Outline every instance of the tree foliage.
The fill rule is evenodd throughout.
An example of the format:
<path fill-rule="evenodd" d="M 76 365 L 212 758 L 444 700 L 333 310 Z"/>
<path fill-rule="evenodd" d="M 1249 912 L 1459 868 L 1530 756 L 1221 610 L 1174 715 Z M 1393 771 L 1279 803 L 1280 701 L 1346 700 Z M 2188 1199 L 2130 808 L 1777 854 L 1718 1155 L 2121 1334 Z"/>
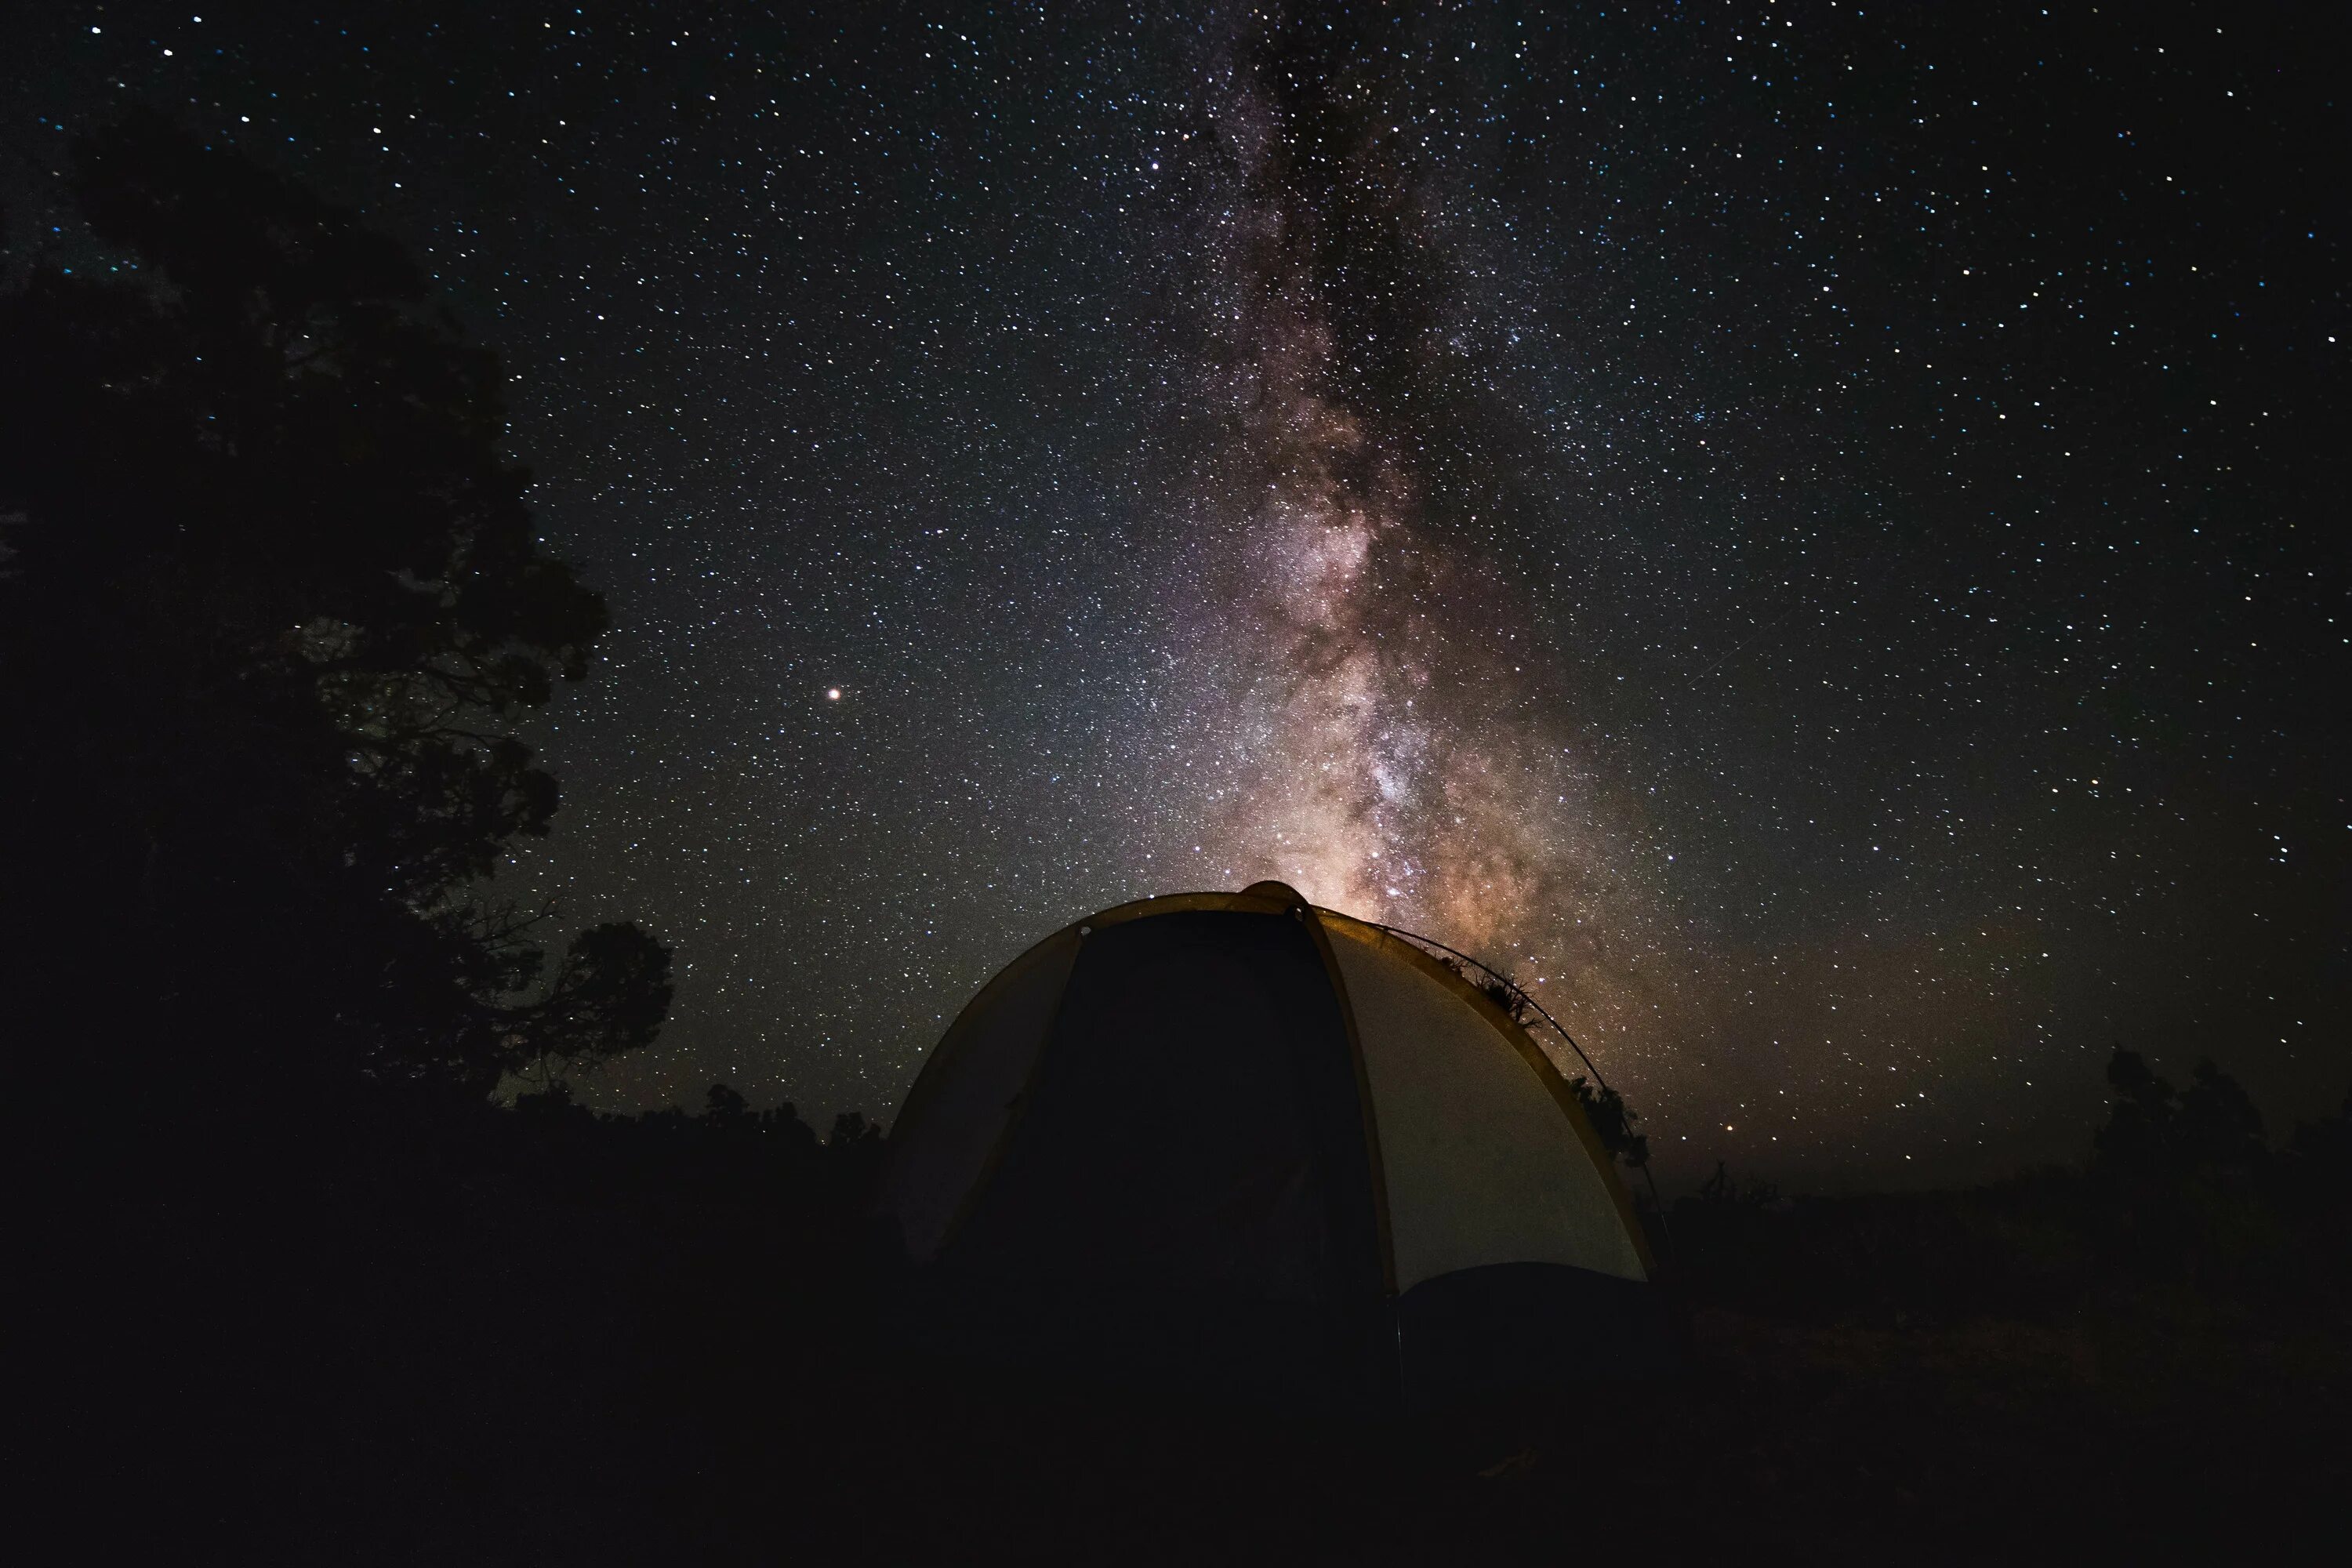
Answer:
<path fill-rule="evenodd" d="M 1627 1106 L 1616 1089 L 1591 1082 L 1581 1074 L 1569 1079 L 1569 1084 L 1597 1139 L 1612 1157 L 1636 1170 L 1647 1167 L 1649 1156 L 1647 1136 L 1637 1131 L 1642 1117 Z"/>
<path fill-rule="evenodd" d="M 2187 1089 L 2178 1089 L 2153 1071 L 2139 1054 L 2117 1047 L 2105 1071 L 2114 1096 L 2108 1120 L 2094 1139 L 2098 1167 L 2132 1180 L 2171 1179 L 2192 1174 L 2257 1171 L 2266 1164 L 2271 1155 L 2261 1114 L 2242 1088 L 2206 1058 L 2196 1063 Z"/>
<path fill-rule="evenodd" d="M 137 1072 L 218 1086 L 331 1071 L 481 1093 L 522 1064 L 600 1059 L 650 1039 L 670 996 L 667 951 L 632 925 L 598 926 L 553 963 L 531 935 L 541 919 L 482 890 L 517 840 L 545 833 L 559 790 L 510 726 L 587 666 L 607 610 L 536 538 L 525 471 L 506 459 L 500 365 L 432 300 L 424 274 L 394 241 L 261 167 L 140 115 L 79 142 L 70 192 L 112 268 L 40 264 L 0 301 L 0 515 L 13 523 L 0 597 L 0 721 L 13 737 L 0 781 L 12 828 L 5 900 L 11 951 L 57 1005 L 104 996 L 108 1039 L 83 1047 Z"/>

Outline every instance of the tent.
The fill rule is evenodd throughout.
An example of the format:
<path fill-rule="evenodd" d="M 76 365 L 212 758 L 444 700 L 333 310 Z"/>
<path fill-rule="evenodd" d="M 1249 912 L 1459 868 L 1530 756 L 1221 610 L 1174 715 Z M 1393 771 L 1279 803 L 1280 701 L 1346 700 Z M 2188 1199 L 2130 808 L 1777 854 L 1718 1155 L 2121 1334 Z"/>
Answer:
<path fill-rule="evenodd" d="M 877 1205 L 901 1266 L 891 1321 L 919 1351 L 1057 1379 L 1332 1405 L 1435 1403 L 1659 1370 L 1672 1359 L 1642 1234 L 1612 1164 L 1559 1072 L 1520 1025 L 1449 967 L 1387 929 L 1311 906 L 1286 885 L 1262 882 L 1238 893 L 1194 893 L 1142 900 L 1095 915 L 1037 942 L 981 991 L 956 1019 L 909 1090 L 890 1139 Z"/>

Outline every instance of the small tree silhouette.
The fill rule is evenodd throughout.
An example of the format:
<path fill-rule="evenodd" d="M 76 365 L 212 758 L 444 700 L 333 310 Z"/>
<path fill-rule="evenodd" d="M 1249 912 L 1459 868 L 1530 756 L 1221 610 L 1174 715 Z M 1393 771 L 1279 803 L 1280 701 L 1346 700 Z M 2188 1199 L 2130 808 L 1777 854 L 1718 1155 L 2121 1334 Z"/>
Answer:
<path fill-rule="evenodd" d="M 1646 1136 L 1636 1131 L 1641 1118 L 1627 1106 L 1616 1090 L 1605 1086 L 1595 1086 L 1580 1074 L 1568 1081 L 1595 1135 L 1612 1156 L 1635 1171 L 1647 1167 L 1649 1153 Z"/>
<path fill-rule="evenodd" d="M 2260 1113 L 2242 1087 L 2207 1058 L 2198 1061 L 2185 1092 L 2155 1073 L 2138 1053 L 2116 1047 L 2105 1072 L 2114 1095 L 2108 1119 L 2095 1136 L 2095 1163 L 2112 1175 L 2137 1181 L 2177 1181 L 2200 1173 L 2252 1172 L 2266 1164 L 2271 1153 Z"/>

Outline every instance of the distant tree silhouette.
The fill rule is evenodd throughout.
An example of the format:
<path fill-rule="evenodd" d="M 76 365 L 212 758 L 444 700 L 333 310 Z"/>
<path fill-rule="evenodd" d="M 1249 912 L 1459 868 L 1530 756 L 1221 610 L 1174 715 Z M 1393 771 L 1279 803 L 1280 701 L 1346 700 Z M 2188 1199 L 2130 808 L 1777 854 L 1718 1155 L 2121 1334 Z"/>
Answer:
<path fill-rule="evenodd" d="M 2240 1084 L 2218 1069 L 2210 1059 L 2196 1063 L 2189 1088 L 2180 1095 L 2177 1138 L 2181 1155 L 2194 1164 L 2214 1169 L 2243 1171 L 2259 1170 L 2269 1162 L 2271 1152 L 2262 1115 Z"/>
<path fill-rule="evenodd" d="M 505 460 L 498 360 L 466 339 L 397 245 L 264 169 L 142 115 L 79 142 L 70 192 L 117 269 L 37 265 L 0 307 L 0 517 L 11 521 L 0 604 L 0 802 L 9 822 L 0 893 L 16 1025 L 43 1036 L 45 1062 L 80 1094 L 240 1097 L 320 1077 L 417 1084 L 475 1098 L 525 1064 L 589 1063 L 645 1044 L 670 998 L 667 952 L 632 924 L 598 926 L 552 961 L 533 934 L 541 916 L 481 892 L 517 839 L 544 833 L 559 792 L 507 724 L 585 669 L 606 610 L 536 539 L 524 472 Z"/>
<path fill-rule="evenodd" d="M 1744 1184 L 1728 1173 L 1726 1162 L 1718 1161 L 1715 1172 L 1697 1189 L 1697 1200 L 1701 1205 L 1723 1208 L 1769 1209 L 1779 1201 L 1778 1190 L 1773 1184 L 1750 1176 Z"/>
<path fill-rule="evenodd" d="M 2339 1277 L 2352 1277 L 2352 1091 L 2348 1091 L 2335 1113 L 2300 1125 L 2274 1170 L 2284 1206 L 2314 1240 L 2313 1252 Z"/>
<path fill-rule="evenodd" d="M 724 1083 L 713 1083 L 707 1093 L 707 1107 L 704 1122 L 715 1130 L 730 1130 L 746 1123 L 751 1118 L 748 1101 L 740 1092 Z"/>
<path fill-rule="evenodd" d="M 2333 1114 L 2299 1125 L 2290 1146 L 2290 1155 L 2315 1171 L 2326 1170 L 2337 1182 L 2352 1177 L 2352 1090 L 2348 1090 L 2342 1103 Z"/>
<path fill-rule="evenodd" d="M 2242 1088 L 2208 1059 L 2196 1064 L 2187 1089 L 2179 1089 L 2154 1072 L 2137 1053 L 2116 1047 L 2106 1071 L 2114 1096 L 2107 1121 L 2096 1132 L 2088 1176 L 2094 1229 L 2101 1243 L 2136 1268 L 2206 1283 L 2220 1275 L 2273 1274 L 2294 1268 L 2295 1205 L 2283 1202 L 2261 1114 Z"/>
<path fill-rule="evenodd" d="M 2094 1145 L 2097 1159 L 2110 1167 L 2137 1172 L 2154 1171 L 2168 1164 L 2179 1097 L 2172 1086 L 2155 1074 L 2139 1054 L 2116 1047 L 2105 1073 L 2113 1094 L 2107 1122 L 2095 1135 Z"/>
<path fill-rule="evenodd" d="M 2105 1071 L 2114 1096 L 2108 1120 L 2094 1138 L 2096 1164 L 2111 1173 L 2137 1180 L 2175 1180 L 2197 1173 L 2255 1171 L 2269 1162 L 2270 1151 L 2260 1113 L 2242 1087 L 2205 1058 L 2195 1065 L 2189 1088 L 2180 1091 L 2153 1071 L 2139 1054 L 2117 1047 Z"/>

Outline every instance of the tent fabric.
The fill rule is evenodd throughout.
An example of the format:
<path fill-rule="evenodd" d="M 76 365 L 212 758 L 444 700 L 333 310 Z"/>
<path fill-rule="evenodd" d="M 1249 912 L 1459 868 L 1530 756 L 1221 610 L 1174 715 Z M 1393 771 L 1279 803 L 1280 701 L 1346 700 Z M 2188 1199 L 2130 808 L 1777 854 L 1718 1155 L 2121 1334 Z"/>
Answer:
<path fill-rule="evenodd" d="M 927 1261 L 935 1256 L 963 1202 L 980 1184 L 1060 1008 L 1080 941 L 1076 930 L 1065 930 L 1034 947 L 993 980 L 959 1016 L 904 1103 L 899 1121 L 925 1126 L 926 1136 L 894 1146 L 884 1200 L 898 1220 L 902 1243 L 911 1258 Z"/>
<path fill-rule="evenodd" d="M 1322 961 L 1298 921 L 1276 913 L 1180 913 L 1101 931 L 1086 940 L 1009 1145 L 989 1186 L 944 1250 L 1035 1279 L 1066 1274 L 1074 1290 L 1097 1281 L 1304 1301 L 1339 1299 L 1379 1289 L 1370 1186 L 1348 1041 Z"/>
<path fill-rule="evenodd" d="M 1018 959 L 964 1009 L 919 1077 L 893 1131 L 877 1210 L 894 1226 L 905 1264 L 898 1320 L 918 1345 L 941 1353 L 1082 1381 L 1145 1383 L 1205 1394 L 1328 1400 L 1430 1398 L 1654 1361 L 1654 1340 L 1628 1330 L 1654 1295 L 1623 1190 L 1558 1073 L 1516 1023 L 1449 970 L 1381 929 L 1313 907 L 1286 887 L 1264 883 L 1240 893 L 1187 894 L 1118 907 L 1059 931 Z"/>
<path fill-rule="evenodd" d="M 1349 1384 L 1367 1331 L 1363 1310 L 1382 1296 L 1375 1208 L 1349 1043 L 1326 963 L 1302 921 L 1288 912 L 1183 911 L 1090 931 L 1069 971 L 1065 995 L 984 1188 L 936 1253 L 939 1269 L 987 1320 L 989 1332 L 963 1331 L 1006 1359 L 1176 1384 L 1202 1394 L 1327 1397 Z"/>
<path fill-rule="evenodd" d="M 1506 1262 L 1550 1262 L 1634 1281 L 1647 1273 L 1606 1169 L 1577 1133 L 1581 1113 L 1563 1110 L 1549 1082 L 1558 1074 L 1538 1054 L 1529 1062 L 1525 1032 L 1460 979 L 1409 943 L 1367 923 L 1327 914 L 1322 917 L 1355 1009 L 1378 1121 L 1388 1189 L 1398 1289 L 1456 1269 Z"/>

